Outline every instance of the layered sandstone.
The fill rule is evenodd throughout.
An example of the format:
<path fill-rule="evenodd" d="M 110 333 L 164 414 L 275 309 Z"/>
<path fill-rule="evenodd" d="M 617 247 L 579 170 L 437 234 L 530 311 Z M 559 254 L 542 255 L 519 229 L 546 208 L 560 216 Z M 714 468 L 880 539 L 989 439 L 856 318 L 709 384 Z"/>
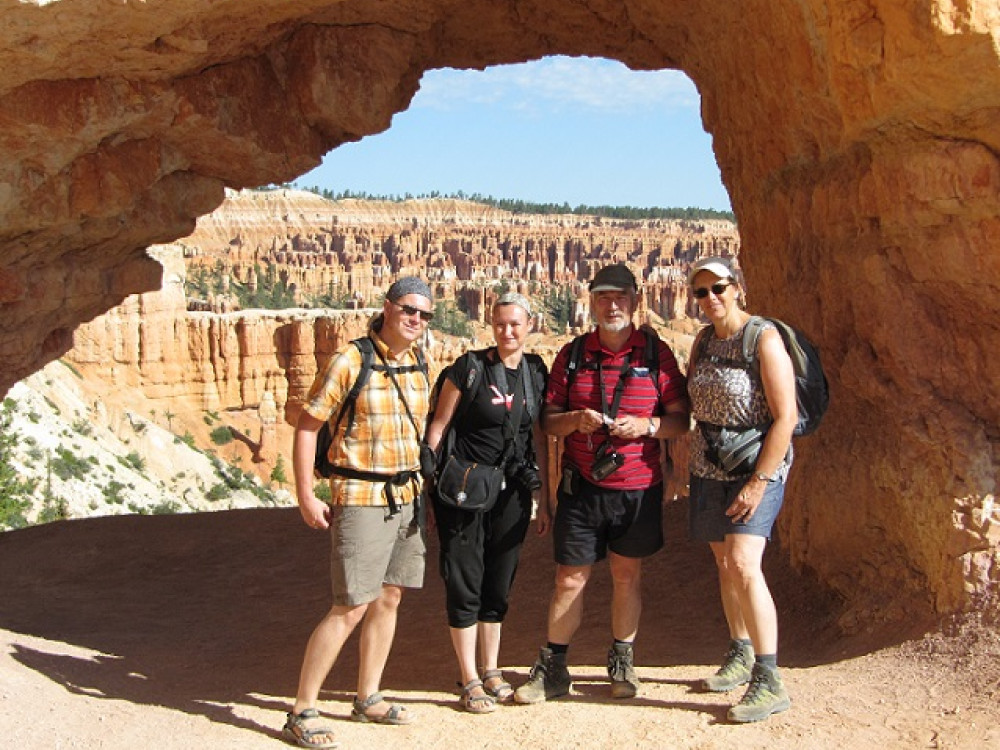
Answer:
<path fill-rule="evenodd" d="M 70 361 L 93 372 L 107 382 L 138 389 L 147 398 L 165 408 L 183 405 L 204 411 L 259 409 L 263 400 L 282 413 L 289 399 L 300 404 L 318 370 L 334 351 L 365 332 L 375 310 L 346 310 L 333 313 L 324 310 L 242 311 L 227 313 L 188 311 L 183 285 L 186 270 L 181 246 L 157 246 L 150 253 L 164 265 L 163 291 L 129 297 L 126 302 L 77 330 L 75 346 L 68 356 Z"/>
<path fill-rule="evenodd" d="M 76 330 L 74 347 L 64 358 L 96 388 L 106 388 L 109 402 L 123 400 L 151 415 L 170 415 L 167 426 L 190 435 L 198 446 L 218 452 L 204 424 L 228 426 L 243 438 L 223 451 L 266 483 L 281 458 L 290 467 L 292 431 L 311 381 L 333 352 L 364 332 L 397 269 L 425 269 L 439 299 L 463 302 L 476 322 L 470 340 L 430 331 L 422 344 L 429 357 L 431 379 L 465 350 L 491 343 L 487 323 L 500 280 L 537 299 L 553 288 L 569 291 L 575 307 L 568 330 L 549 331 L 540 312 L 527 347 L 551 364 L 560 346 L 591 321 L 586 283 L 600 257 L 624 248 L 621 258 L 644 280 L 644 300 L 679 299 L 680 318 L 690 303 L 683 279 L 690 260 L 707 251 L 734 253 L 739 242 L 731 222 L 617 221 L 595 217 L 515 215 L 466 201 L 428 200 L 399 203 L 370 201 L 331 202 L 304 190 L 231 191 L 218 209 L 200 219 L 194 233 L 171 245 L 154 246 L 148 253 L 164 267 L 161 290 L 128 297 L 122 304 Z M 293 284 L 299 298 L 308 290 L 344 287 L 360 309 L 239 310 L 236 298 L 222 293 L 205 300 L 188 297 L 188 268 L 230 288 L 241 281 L 253 286 L 265 268 Z M 539 254 L 542 278 L 524 279 L 525 264 L 516 263 L 547 229 L 559 232 L 559 248 Z M 442 248 L 456 249 L 464 270 L 449 276 L 438 274 L 435 259 L 452 258 Z M 558 482 L 558 444 L 550 442 L 550 482 Z M 688 342 L 683 334 L 670 340 L 681 361 L 686 361 Z M 663 319 L 644 301 L 637 318 L 659 323 Z M 683 494 L 683 469 L 674 476 L 670 495 Z M 567 248 L 573 248 L 573 264 L 565 263 Z M 360 253 L 344 253 L 346 247 L 364 247 Z M 464 246 L 479 248 L 474 254 L 459 250 Z M 549 273 L 558 259 L 559 274 Z"/>
<path fill-rule="evenodd" d="M 495 287 L 503 281 L 532 298 L 552 288 L 566 288 L 576 300 L 570 328 L 583 329 L 590 321 L 586 284 L 600 265 L 617 262 L 629 265 L 642 283 L 644 308 L 667 320 L 698 315 L 688 292 L 685 276 L 691 262 L 706 255 L 737 256 L 740 240 L 734 223 L 722 220 L 623 220 L 591 216 L 515 214 L 470 201 L 450 199 L 390 201 L 328 200 L 306 191 L 280 190 L 229 192 L 221 207 L 199 220 L 195 231 L 181 241 L 190 265 L 256 288 L 264 268 L 291 286 L 299 304 L 334 290 L 358 306 L 377 306 L 391 282 L 401 270 L 418 271 L 431 282 L 437 300 L 461 301 L 473 320 L 487 324 Z"/>
<path fill-rule="evenodd" d="M 756 308 L 779 314 L 807 329 L 823 348 L 835 404 L 820 433 L 801 446 L 781 527 L 786 553 L 845 596 L 860 624 L 921 609 L 955 612 L 995 600 L 1000 583 L 995 514 L 1000 377 L 992 356 L 1000 346 L 996 317 L 1000 234 L 1000 62 L 1000 15 L 992 2 L 709 2 L 705 0 L 577 0 L 363 2 L 359 0 L 271 0 L 72 3 L 57 1 L 7 4 L 0 12 L 0 348 L 4 388 L 69 348 L 75 326 L 159 281 L 159 270 L 142 256 L 146 245 L 180 238 L 224 198 L 223 189 L 285 182 L 315 166 L 326 150 L 388 128 L 393 114 L 406 108 L 425 69 L 483 67 L 555 54 L 609 56 L 638 69 L 676 68 L 689 73 L 701 92 L 703 117 L 740 225 L 744 259 Z"/>

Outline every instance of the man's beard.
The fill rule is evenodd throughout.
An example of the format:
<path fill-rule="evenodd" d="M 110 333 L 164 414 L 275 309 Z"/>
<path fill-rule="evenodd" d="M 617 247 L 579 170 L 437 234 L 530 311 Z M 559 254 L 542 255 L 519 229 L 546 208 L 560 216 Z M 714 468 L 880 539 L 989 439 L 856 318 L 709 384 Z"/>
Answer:
<path fill-rule="evenodd" d="M 599 322 L 598 324 L 600 329 L 610 333 L 620 333 L 631 325 L 630 319 L 623 317 L 621 320 L 608 322 Z"/>

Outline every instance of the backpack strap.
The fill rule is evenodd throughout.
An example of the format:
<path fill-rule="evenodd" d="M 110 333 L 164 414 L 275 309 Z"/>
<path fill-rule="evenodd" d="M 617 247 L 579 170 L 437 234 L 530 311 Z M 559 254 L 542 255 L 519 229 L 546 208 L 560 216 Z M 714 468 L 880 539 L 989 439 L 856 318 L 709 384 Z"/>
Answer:
<path fill-rule="evenodd" d="M 587 334 L 581 334 L 575 338 L 571 343 L 566 366 L 566 388 L 568 392 L 575 378 L 577 370 L 583 365 L 584 353 L 584 345 Z"/>
<path fill-rule="evenodd" d="M 452 419 L 452 425 L 457 420 L 462 420 L 482 385 L 485 379 L 485 368 L 481 358 L 475 351 L 471 351 L 466 354 L 469 365 L 465 382 L 460 389 L 460 400 Z"/>
<path fill-rule="evenodd" d="M 519 365 L 519 378 L 512 394 L 512 403 L 510 408 L 505 411 L 502 429 L 504 440 L 504 447 L 498 468 L 504 470 L 516 451 L 516 438 L 520 423 L 522 411 L 526 403 L 526 394 L 525 389 L 531 377 L 526 360 L 523 356 Z M 506 375 L 506 367 L 498 353 L 491 364 L 490 370 L 494 383 L 502 394 L 506 395 L 509 387 Z"/>
<path fill-rule="evenodd" d="M 332 428 L 329 420 L 325 421 L 317 433 L 317 442 L 314 469 L 315 473 L 324 478 L 328 478 L 339 472 L 338 468 L 331 464 L 328 457 L 329 450 L 343 420 L 347 415 L 347 426 L 345 430 L 345 438 L 349 435 L 355 419 L 355 404 L 362 389 L 368 381 L 373 368 L 374 344 L 368 335 L 353 340 L 349 343 L 359 350 L 361 357 L 361 366 L 353 384 L 341 404 Z"/>
<path fill-rule="evenodd" d="M 416 368 L 423 373 L 428 384 L 430 387 L 429 370 L 427 361 L 422 348 L 417 348 L 415 351 L 415 355 L 418 363 Z M 400 367 L 396 372 L 402 372 L 407 371 Z"/>
<path fill-rule="evenodd" d="M 654 389 L 658 391 L 659 359 L 659 351 L 658 347 L 659 337 L 652 331 L 646 328 L 640 328 L 645 337 L 644 359 L 647 371 L 654 385 Z"/>
<path fill-rule="evenodd" d="M 454 413 L 440 441 L 436 452 L 438 456 L 446 458 L 453 452 L 455 440 L 455 432 L 454 425 L 461 422 L 478 392 L 485 377 L 485 367 L 478 352 L 473 350 L 465 353 L 468 363 L 468 372 L 464 383 L 459 386 L 460 397 Z"/>
<path fill-rule="evenodd" d="M 363 336 L 349 342 L 358 349 L 361 355 L 361 368 L 352 386 L 342 404 L 331 432 L 335 436 L 346 413 L 347 421 L 344 433 L 345 438 L 349 436 L 355 420 L 355 404 L 361 391 L 369 381 L 372 371 L 384 372 L 391 377 L 395 373 L 422 372 L 430 387 L 428 366 L 423 350 L 418 347 L 415 351 L 417 365 L 404 365 L 396 368 L 391 367 L 380 357 L 380 362 L 375 362 L 375 344 L 369 336 Z"/>
<path fill-rule="evenodd" d="M 538 411 L 538 405 L 536 401 L 534 382 L 535 373 L 536 369 L 528 358 L 528 354 L 524 354 L 525 367 L 524 382 L 524 393 L 526 409 L 533 423 Z"/>
<path fill-rule="evenodd" d="M 760 372 L 760 366 L 758 354 L 758 345 L 760 336 L 769 319 L 759 316 L 752 316 L 745 326 L 742 344 L 742 355 L 744 359 L 749 365 L 748 369 L 759 378 Z"/>
<path fill-rule="evenodd" d="M 374 343 L 368 335 L 353 340 L 349 342 L 358 349 L 361 355 L 361 366 L 357 376 L 342 404 L 331 432 L 335 436 L 346 413 L 347 416 L 347 425 L 345 429 L 345 438 L 349 435 L 355 420 L 355 404 L 360 392 L 369 380 L 373 368 L 374 350 Z"/>
<path fill-rule="evenodd" d="M 576 337 L 571 344 L 566 366 L 567 391 L 571 385 L 578 370 L 586 368 L 592 369 L 596 367 L 595 363 L 584 363 L 585 355 L 585 340 L 589 333 Z M 655 385 L 658 380 L 659 363 L 658 336 L 647 328 L 640 328 L 644 336 L 644 341 L 642 361 Z M 634 366 L 634 349 L 629 356 L 629 366 Z"/>
<path fill-rule="evenodd" d="M 659 361 L 657 344 L 658 338 L 654 333 L 646 328 L 640 328 L 645 338 L 644 359 L 649 370 L 658 369 Z"/>

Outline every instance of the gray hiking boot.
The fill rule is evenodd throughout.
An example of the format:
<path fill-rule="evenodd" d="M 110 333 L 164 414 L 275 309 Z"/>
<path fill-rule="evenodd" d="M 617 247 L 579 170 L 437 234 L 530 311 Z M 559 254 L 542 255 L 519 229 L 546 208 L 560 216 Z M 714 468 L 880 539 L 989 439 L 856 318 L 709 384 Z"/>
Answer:
<path fill-rule="evenodd" d="M 612 697 L 621 699 L 632 698 L 638 693 L 639 681 L 634 669 L 634 663 L 633 648 L 631 644 L 621 644 L 615 643 L 608 653 L 608 674 L 612 684 Z"/>
<path fill-rule="evenodd" d="M 532 704 L 567 695 L 571 688 L 572 683 L 566 664 L 566 654 L 554 654 L 548 647 L 543 647 L 540 651 L 539 657 L 531 670 L 528 681 L 517 689 L 514 694 L 514 702 L 522 704 Z"/>
<path fill-rule="evenodd" d="M 731 708 L 728 713 L 729 720 L 740 723 L 745 723 L 763 720 L 772 714 L 786 710 L 792 705 L 777 670 L 758 663 L 753 666 L 749 687 L 740 702 Z"/>
<path fill-rule="evenodd" d="M 733 639 L 722 665 L 715 674 L 703 680 L 702 684 L 704 689 L 713 692 L 727 692 L 750 681 L 751 675 L 751 668 L 754 663 L 754 652 L 752 646 Z"/>

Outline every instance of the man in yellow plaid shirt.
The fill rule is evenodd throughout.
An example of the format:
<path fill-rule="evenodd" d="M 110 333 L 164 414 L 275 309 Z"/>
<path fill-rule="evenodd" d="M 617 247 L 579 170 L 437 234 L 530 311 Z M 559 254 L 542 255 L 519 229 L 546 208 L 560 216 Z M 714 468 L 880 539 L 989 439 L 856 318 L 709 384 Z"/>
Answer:
<path fill-rule="evenodd" d="M 321 688 L 352 630 L 361 622 L 359 677 L 352 715 L 356 721 L 390 724 L 407 724 L 413 719 L 406 707 L 387 703 L 380 692 L 381 676 L 392 644 L 402 589 L 422 587 L 426 549 L 414 508 L 420 492 L 420 443 L 429 405 L 430 391 L 426 372 L 420 370 L 416 347 L 434 313 L 430 287 L 417 277 L 403 277 L 390 286 L 381 312 L 370 329 L 375 361 L 384 365 L 384 371 L 373 371 L 356 398 L 354 420 L 343 420 L 333 439 L 328 458 L 337 469 L 331 479 L 332 503 L 321 502 L 313 493 L 313 465 L 317 433 L 325 421 L 335 419 L 361 369 L 363 359 L 358 347 L 350 344 L 333 356 L 310 390 L 296 427 L 293 450 L 296 492 L 302 518 L 310 528 L 328 530 L 331 536 L 331 573 L 334 605 L 313 632 L 307 645 L 295 701 L 283 730 L 284 737 L 302 747 L 327 748 L 337 745 L 331 729 L 323 725 L 316 707 Z"/>

